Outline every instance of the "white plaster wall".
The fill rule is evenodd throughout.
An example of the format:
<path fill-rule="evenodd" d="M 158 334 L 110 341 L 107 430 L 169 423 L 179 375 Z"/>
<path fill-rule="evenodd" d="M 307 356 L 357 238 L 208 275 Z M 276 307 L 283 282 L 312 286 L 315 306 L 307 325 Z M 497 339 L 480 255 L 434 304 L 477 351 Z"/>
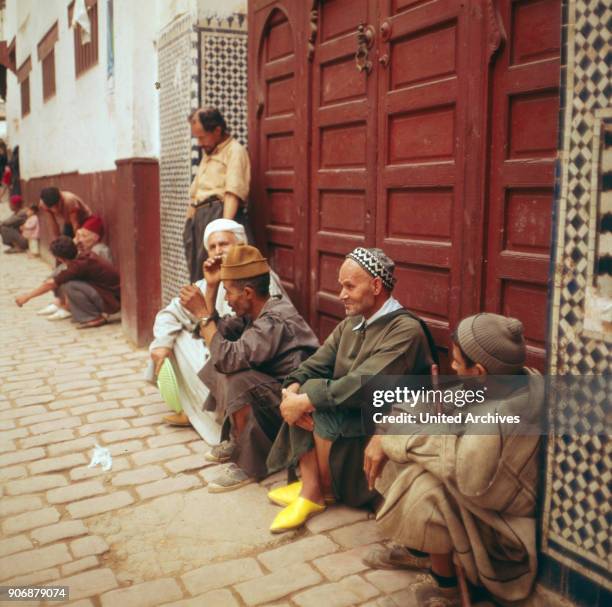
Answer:
<path fill-rule="evenodd" d="M 32 59 L 30 78 L 31 113 L 21 119 L 19 84 L 11 72 L 8 77 L 7 122 L 9 145 L 20 145 L 21 175 L 26 178 L 76 171 L 83 173 L 115 169 L 115 159 L 131 157 L 158 157 L 159 151 L 157 92 L 155 88 L 157 61 L 155 42 L 157 31 L 157 10 L 145 11 L 141 0 L 114 0 L 115 74 L 112 80 L 107 79 L 107 0 L 98 0 L 98 64 L 75 80 L 73 32 L 67 21 L 68 0 L 7 0 L 6 17 L 6 38 L 9 42 L 17 31 L 17 67 L 30 54 Z M 56 95 L 44 104 L 42 98 L 42 68 L 37 56 L 36 45 L 57 19 L 60 36 L 55 46 Z"/>

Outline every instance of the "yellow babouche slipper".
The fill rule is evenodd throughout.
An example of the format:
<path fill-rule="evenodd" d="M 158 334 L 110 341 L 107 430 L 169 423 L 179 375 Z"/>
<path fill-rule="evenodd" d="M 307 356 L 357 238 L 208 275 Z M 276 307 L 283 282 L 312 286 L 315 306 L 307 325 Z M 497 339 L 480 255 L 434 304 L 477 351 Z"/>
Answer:
<path fill-rule="evenodd" d="M 289 505 L 278 513 L 273 522 L 270 528 L 271 533 L 280 533 L 300 527 L 311 517 L 324 511 L 326 506 L 317 504 L 306 498 L 300 496 Z"/>
<path fill-rule="evenodd" d="M 292 483 L 269 491 L 267 495 L 269 500 L 273 503 L 282 506 L 287 506 L 298 498 L 302 489 L 302 481 L 297 481 Z"/>

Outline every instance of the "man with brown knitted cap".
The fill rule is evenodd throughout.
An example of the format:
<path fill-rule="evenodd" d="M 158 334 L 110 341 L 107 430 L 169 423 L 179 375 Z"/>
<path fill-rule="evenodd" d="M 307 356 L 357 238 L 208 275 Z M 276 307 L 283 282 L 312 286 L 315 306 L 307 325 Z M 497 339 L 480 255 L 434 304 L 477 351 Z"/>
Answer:
<path fill-rule="evenodd" d="M 398 545 L 372 550 L 364 560 L 367 565 L 378 568 L 429 569 L 432 577 L 414 589 L 417 604 L 459 605 L 459 594 L 453 554 L 472 584 L 484 586 L 495 598 L 510 601 L 522 600 L 530 594 L 536 575 L 536 527 L 535 510 L 537 494 L 539 435 L 522 435 L 519 426 L 511 430 L 494 425 L 484 434 L 464 430 L 450 434 L 437 433 L 382 437 L 381 445 L 385 455 L 392 462 L 376 486 L 385 495 L 385 502 L 377 514 L 378 526 Z M 543 383 L 536 372 L 525 367 L 526 350 L 522 324 L 519 320 L 490 313 L 481 313 L 462 320 L 453 336 L 452 367 L 457 374 L 467 379 L 490 376 L 486 386 L 504 385 L 510 388 L 482 406 L 482 411 L 519 414 L 522 421 L 538 419 L 544 403 Z M 518 381 L 506 376 L 529 375 Z"/>
<path fill-rule="evenodd" d="M 198 333 L 206 342 L 211 356 L 198 375 L 211 391 L 204 408 L 215 412 L 223 424 L 222 443 L 205 456 L 212 462 L 232 462 L 220 475 L 209 483 L 209 492 L 221 492 L 235 489 L 267 475 L 266 458 L 282 422 L 279 412 L 282 381 L 318 347 L 318 339 L 287 297 L 270 297 L 270 267 L 258 249 L 249 245 L 239 244 L 230 248 L 224 260 L 213 258 L 204 263 L 204 274 L 207 286 L 205 295 L 194 285 L 182 288 L 180 295 L 181 304 L 199 319 Z M 237 316 L 219 318 L 214 306 L 221 279 L 226 292 L 226 300 Z"/>

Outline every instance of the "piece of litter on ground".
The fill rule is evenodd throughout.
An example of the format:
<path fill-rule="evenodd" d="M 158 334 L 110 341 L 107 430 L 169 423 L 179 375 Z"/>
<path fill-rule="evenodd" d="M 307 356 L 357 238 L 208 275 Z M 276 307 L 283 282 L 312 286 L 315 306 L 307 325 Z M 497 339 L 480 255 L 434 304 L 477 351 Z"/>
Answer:
<path fill-rule="evenodd" d="M 105 472 L 112 468 L 112 457 L 110 451 L 106 448 L 100 446 L 96 443 L 94 447 L 94 451 L 90 462 L 88 466 L 90 469 L 100 464 Z"/>

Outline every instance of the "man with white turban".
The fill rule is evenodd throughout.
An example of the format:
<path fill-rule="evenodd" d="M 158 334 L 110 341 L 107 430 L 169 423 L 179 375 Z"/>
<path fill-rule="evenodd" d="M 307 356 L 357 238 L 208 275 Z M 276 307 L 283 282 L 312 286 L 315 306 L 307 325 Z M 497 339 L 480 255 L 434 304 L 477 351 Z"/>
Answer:
<path fill-rule="evenodd" d="M 146 373 L 146 379 L 154 383 L 165 359 L 170 358 L 177 379 L 180 402 L 180 409 L 164 418 L 166 422 L 172 425 L 192 425 L 206 442 L 213 445 L 219 443 L 221 427 L 212 413 L 202 409 L 210 391 L 197 375 L 209 358 L 209 351 L 203 340 L 193 338 L 193 333 L 198 323 L 198 319 L 182 306 L 177 296 L 157 314 L 153 328 L 154 338 L 149 348 L 151 357 Z M 244 227 L 235 221 L 228 219 L 217 219 L 207 225 L 203 239 L 203 245 L 210 258 L 223 256 L 232 245 L 247 242 Z M 221 284 L 216 300 L 216 310 L 221 317 L 234 314 L 225 300 L 225 290 Z M 276 274 L 271 272 L 270 292 L 274 295 L 286 295 Z M 202 293 L 206 293 L 206 281 L 203 279 L 195 283 Z"/>

